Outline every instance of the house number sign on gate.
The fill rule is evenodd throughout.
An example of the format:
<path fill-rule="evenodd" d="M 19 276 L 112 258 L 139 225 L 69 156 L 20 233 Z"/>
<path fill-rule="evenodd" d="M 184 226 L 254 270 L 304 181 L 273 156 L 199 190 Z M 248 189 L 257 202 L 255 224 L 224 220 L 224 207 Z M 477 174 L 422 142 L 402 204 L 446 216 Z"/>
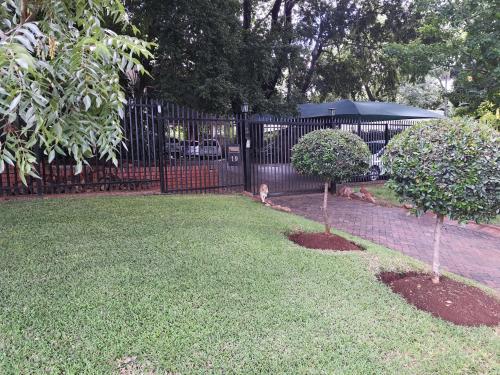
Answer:
<path fill-rule="evenodd" d="M 238 166 L 240 163 L 240 147 L 239 145 L 236 145 L 232 146 L 228 146 L 228 165 L 231 166 Z"/>

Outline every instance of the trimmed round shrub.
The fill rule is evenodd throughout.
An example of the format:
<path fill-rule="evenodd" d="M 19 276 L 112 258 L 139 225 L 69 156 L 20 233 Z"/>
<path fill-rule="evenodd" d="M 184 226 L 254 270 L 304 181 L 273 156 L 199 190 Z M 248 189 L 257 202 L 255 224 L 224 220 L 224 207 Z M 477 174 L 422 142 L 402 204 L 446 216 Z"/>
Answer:
<path fill-rule="evenodd" d="M 326 182 L 334 181 L 339 182 L 345 181 L 355 176 L 366 174 L 368 167 L 368 162 L 371 154 L 365 142 L 355 134 L 340 130 L 324 129 L 314 131 L 304 135 L 292 149 L 292 163 L 295 168 L 300 174 L 319 177 Z"/>
<path fill-rule="evenodd" d="M 330 229 L 327 204 L 328 204 L 328 186 L 331 181 L 340 182 L 347 180 L 355 176 L 365 174 L 369 166 L 368 161 L 371 154 L 365 142 L 358 136 L 349 132 L 338 130 L 325 129 L 311 132 L 303 136 L 293 148 L 291 162 L 299 174 L 318 177 L 324 181 L 323 215 L 326 233 L 330 233 Z"/>
<path fill-rule="evenodd" d="M 383 160 L 384 165 L 391 175 L 389 186 L 404 200 L 410 200 L 416 208 L 418 214 L 427 211 L 432 211 L 439 215 L 444 215 L 459 221 L 473 220 L 480 221 L 494 217 L 499 213 L 500 205 L 500 145 L 499 133 L 490 127 L 468 119 L 432 121 L 418 124 L 406 130 L 392 139 L 387 146 Z"/>
<path fill-rule="evenodd" d="M 488 125 L 478 123 L 468 119 L 446 120 L 425 122 L 411 127 L 393 138 L 388 145 L 382 160 L 391 177 L 388 185 L 404 200 L 409 200 L 414 204 L 416 215 L 432 210 L 436 215 L 433 251 L 433 283 L 439 283 L 440 273 L 439 253 L 441 229 L 445 215 L 459 221 L 473 220 L 477 222 L 495 217 L 500 211 L 500 145 L 499 133 Z"/>

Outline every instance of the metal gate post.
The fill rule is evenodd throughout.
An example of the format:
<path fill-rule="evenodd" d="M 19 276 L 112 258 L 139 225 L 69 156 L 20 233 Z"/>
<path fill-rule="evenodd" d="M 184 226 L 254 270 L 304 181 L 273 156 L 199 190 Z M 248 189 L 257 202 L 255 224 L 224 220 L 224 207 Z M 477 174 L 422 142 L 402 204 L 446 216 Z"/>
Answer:
<path fill-rule="evenodd" d="M 159 158 L 158 162 L 160 183 L 160 193 L 167 193 L 167 188 L 165 179 L 164 162 L 165 151 L 164 146 L 165 136 L 165 132 L 163 120 L 161 113 L 162 111 L 161 105 L 156 101 L 157 107 L 157 119 L 156 117 L 157 122 L 158 136 L 159 143 L 158 158 Z"/>
<path fill-rule="evenodd" d="M 242 126 L 244 133 L 244 137 L 242 137 L 245 143 L 241 146 L 245 148 L 242 154 L 243 154 L 244 190 L 248 192 L 253 192 L 252 188 L 251 175 L 251 155 L 250 151 L 251 147 L 250 122 L 248 119 L 248 104 L 244 103 L 242 107 Z"/>

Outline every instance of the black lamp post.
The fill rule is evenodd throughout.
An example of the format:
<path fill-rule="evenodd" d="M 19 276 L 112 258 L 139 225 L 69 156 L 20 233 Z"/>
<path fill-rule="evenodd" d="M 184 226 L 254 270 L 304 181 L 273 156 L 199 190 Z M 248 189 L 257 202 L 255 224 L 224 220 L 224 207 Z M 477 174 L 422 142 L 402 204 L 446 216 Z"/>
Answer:
<path fill-rule="evenodd" d="M 241 113 L 245 114 L 248 113 L 249 107 L 248 103 L 245 101 L 244 101 L 241 106 Z"/>

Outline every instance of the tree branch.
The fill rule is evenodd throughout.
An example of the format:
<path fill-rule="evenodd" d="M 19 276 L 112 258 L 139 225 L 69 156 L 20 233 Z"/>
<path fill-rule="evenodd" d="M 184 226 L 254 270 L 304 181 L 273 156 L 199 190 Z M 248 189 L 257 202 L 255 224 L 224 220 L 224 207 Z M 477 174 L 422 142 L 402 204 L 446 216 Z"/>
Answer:
<path fill-rule="evenodd" d="M 370 101 L 376 101 L 377 99 L 373 94 L 368 84 L 363 84 L 364 87 L 368 97 Z"/>

